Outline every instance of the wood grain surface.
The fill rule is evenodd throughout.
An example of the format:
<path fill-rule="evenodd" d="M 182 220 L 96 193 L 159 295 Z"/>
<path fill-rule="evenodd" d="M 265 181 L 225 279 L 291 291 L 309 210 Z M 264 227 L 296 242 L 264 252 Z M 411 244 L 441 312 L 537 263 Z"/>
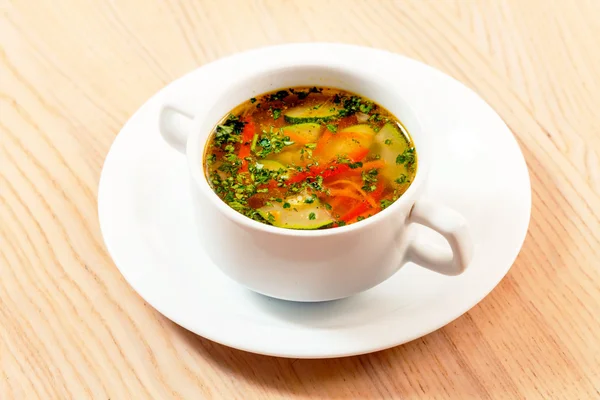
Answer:
<path fill-rule="evenodd" d="M 339 398 L 476 399 L 600 399 L 600 50 L 600 0 L 325 1 L 95 0 L 1 0 L 0 23 L 0 399 L 203 399 Z M 292 360 L 259 356 L 223 347 L 183 330 L 149 306 L 124 281 L 105 250 L 98 226 L 96 194 L 103 160 L 123 123 L 145 100 L 170 81 L 203 64 L 229 54 L 263 45 L 303 41 L 336 41 L 388 49 L 425 62 L 457 78 L 476 91 L 497 110 L 518 138 L 530 169 L 533 194 L 532 220 L 526 242 L 510 273 L 491 294 L 469 312 L 441 330 L 403 346 L 365 356 L 328 360 Z"/>

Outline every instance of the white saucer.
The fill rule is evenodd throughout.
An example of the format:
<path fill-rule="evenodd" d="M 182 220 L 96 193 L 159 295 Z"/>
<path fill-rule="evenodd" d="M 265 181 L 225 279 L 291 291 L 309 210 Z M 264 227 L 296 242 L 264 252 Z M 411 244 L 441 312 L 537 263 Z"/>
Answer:
<path fill-rule="evenodd" d="M 472 91 L 453 79 L 430 67 L 398 55 L 378 50 L 345 45 L 323 44 L 299 44 L 258 49 L 229 57 L 204 66 L 168 85 L 141 107 L 125 125 L 110 149 L 101 176 L 98 199 L 100 225 L 107 248 L 124 277 L 146 301 L 171 320 L 202 336 L 225 345 L 261 354 L 301 358 L 339 357 L 376 351 L 404 343 L 434 331 L 460 316 L 476 304 L 496 286 L 512 265 L 524 241 L 530 217 L 531 195 L 528 172 L 523 156 L 513 135 L 495 112 Z M 273 60 L 282 57 L 292 60 L 300 54 L 310 54 L 316 58 L 363 63 L 367 60 L 376 73 L 388 75 L 391 82 L 413 106 L 435 138 L 435 160 L 426 194 L 460 211 L 470 222 L 475 245 L 475 256 L 467 272 L 457 277 L 442 276 L 408 264 L 391 278 L 373 289 L 348 299 L 324 303 L 302 304 L 275 300 L 253 293 L 230 280 L 206 257 L 201 247 L 202 235 L 210 235 L 210 226 L 199 235 L 193 223 L 185 158 L 163 142 L 157 128 L 158 109 L 167 97 L 177 96 L 192 105 L 210 101 L 210 88 L 225 80 L 240 68 L 254 69 L 256 59 Z M 431 241 L 445 243 L 435 235 L 431 235 Z"/>

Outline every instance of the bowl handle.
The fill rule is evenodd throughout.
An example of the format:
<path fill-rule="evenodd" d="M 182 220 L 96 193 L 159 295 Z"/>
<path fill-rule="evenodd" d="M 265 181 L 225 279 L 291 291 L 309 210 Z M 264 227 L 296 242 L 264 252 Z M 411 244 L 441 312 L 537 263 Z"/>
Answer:
<path fill-rule="evenodd" d="M 466 219 L 460 214 L 446 206 L 425 200 L 417 200 L 412 209 L 409 218 L 409 223 L 416 223 L 432 229 L 442 235 L 449 243 L 451 251 L 430 245 L 418 237 L 409 245 L 407 252 L 408 260 L 420 266 L 445 275 L 458 275 L 464 272 L 472 259 L 473 246 Z"/>
<path fill-rule="evenodd" d="M 162 106 L 159 113 L 159 130 L 163 138 L 167 143 L 180 152 L 185 154 L 186 148 L 186 144 L 192 128 L 192 123 L 194 119 L 193 113 L 186 111 L 184 107 L 167 103 Z"/>

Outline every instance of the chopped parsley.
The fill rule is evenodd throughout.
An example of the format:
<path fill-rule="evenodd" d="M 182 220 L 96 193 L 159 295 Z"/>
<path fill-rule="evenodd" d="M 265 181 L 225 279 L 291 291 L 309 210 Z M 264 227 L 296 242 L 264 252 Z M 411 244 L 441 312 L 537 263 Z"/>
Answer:
<path fill-rule="evenodd" d="M 331 124 L 327 124 L 326 126 L 328 130 L 334 133 L 338 132 L 337 131 L 337 126 Z"/>
<path fill-rule="evenodd" d="M 281 109 L 275 108 L 277 109 L 273 109 L 273 119 L 276 120 L 280 117 L 281 113 Z"/>
<path fill-rule="evenodd" d="M 368 192 L 373 192 L 376 188 L 376 184 L 378 179 L 377 177 L 378 173 L 378 169 L 371 169 L 367 171 L 363 171 L 361 175 L 364 184 L 362 188 L 364 190 Z"/>
<path fill-rule="evenodd" d="M 314 212 L 311 212 L 309 215 L 309 220 L 315 220 L 316 218 L 316 216 Z"/>
<path fill-rule="evenodd" d="M 382 199 L 380 202 L 381 208 L 384 209 L 390 206 L 393 202 L 390 200 L 386 199 Z"/>
<path fill-rule="evenodd" d="M 371 115 L 368 120 L 370 122 L 378 122 L 384 119 L 377 113 L 375 113 Z"/>
<path fill-rule="evenodd" d="M 298 98 L 299 100 L 303 100 L 307 97 L 308 97 L 310 93 L 322 93 L 323 88 L 319 88 L 313 87 L 306 91 L 297 91 L 293 89 L 289 89 L 290 93 L 295 94 Z"/>
<path fill-rule="evenodd" d="M 318 191 L 323 191 L 325 190 L 323 186 L 323 176 L 319 175 L 313 181 L 308 184 L 315 190 Z"/>
<path fill-rule="evenodd" d="M 396 164 L 402 165 L 403 163 L 407 168 L 411 168 L 414 164 L 415 160 L 415 151 L 414 146 L 410 148 L 406 149 L 403 153 L 398 155 L 396 159 Z"/>
<path fill-rule="evenodd" d="M 366 114 L 370 112 L 373 109 L 374 105 L 372 102 L 366 102 L 361 104 L 360 103 L 359 109 L 361 112 Z"/>
<path fill-rule="evenodd" d="M 403 184 L 407 182 L 407 176 L 404 174 L 402 174 L 394 181 L 399 184 Z"/>
<path fill-rule="evenodd" d="M 340 164 L 346 164 L 352 169 L 354 169 L 359 168 L 363 166 L 363 163 L 359 161 L 360 162 L 352 162 L 347 156 L 343 155 L 344 156 L 338 156 L 337 161 Z"/>
<path fill-rule="evenodd" d="M 281 128 L 274 131 L 272 127 L 270 132 L 264 131 L 263 132 L 259 140 L 258 138 L 254 147 L 254 152 L 259 159 L 266 158 L 269 154 L 274 153 L 280 153 L 286 146 L 290 146 L 294 144 L 294 142 L 290 140 L 290 136 L 283 136 L 283 131 Z"/>
<path fill-rule="evenodd" d="M 240 120 L 239 117 L 230 114 L 227 119 L 223 124 L 217 125 L 214 135 L 214 140 L 213 147 L 220 147 L 226 143 L 235 143 L 241 141 L 241 134 L 246 123 Z"/>
<path fill-rule="evenodd" d="M 340 96 L 338 99 L 334 98 L 334 103 L 339 104 L 335 101 L 338 100 L 343 105 L 343 109 L 339 113 L 339 117 L 344 117 L 352 115 L 358 112 L 361 112 L 366 114 L 373 110 L 374 106 L 373 102 L 363 100 L 360 96 L 354 96 L 346 97 Z"/>
<path fill-rule="evenodd" d="M 280 90 L 275 93 L 268 96 L 267 101 L 271 102 L 276 101 L 283 101 L 287 96 L 288 98 L 289 94 L 287 90 Z"/>

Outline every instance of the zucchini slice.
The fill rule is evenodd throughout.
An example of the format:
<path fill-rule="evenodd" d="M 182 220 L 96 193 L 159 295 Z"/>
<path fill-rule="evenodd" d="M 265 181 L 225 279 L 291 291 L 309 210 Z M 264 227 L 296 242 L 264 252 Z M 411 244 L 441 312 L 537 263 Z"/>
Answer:
<path fill-rule="evenodd" d="M 268 159 L 264 159 L 262 160 L 257 161 L 257 164 L 261 164 L 263 168 L 272 171 L 278 171 L 283 170 L 287 172 L 290 170 L 281 163 L 277 161 Z M 289 173 L 282 173 L 281 176 L 284 180 L 289 178 Z"/>
<path fill-rule="evenodd" d="M 409 144 L 408 140 L 398 127 L 391 123 L 386 123 L 374 137 L 373 152 L 381 154 L 381 159 L 386 162 L 386 166 L 382 169 L 381 173 L 390 183 L 394 185 L 394 181 L 403 174 L 409 175 L 405 165 L 396 163 L 397 157 L 405 152 L 409 148 Z"/>
<path fill-rule="evenodd" d="M 289 136 L 291 140 L 297 142 L 302 145 L 308 143 L 312 142 L 316 142 L 319 136 L 323 129 L 323 126 L 317 123 L 302 123 L 298 124 L 283 127 L 283 136 Z"/>
<path fill-rule="evenodd" d="M 309 204 L 305 202 L 306 199 L 313 196 L 306 194 L 300 194 L 297 196 L 286 198 L 283 203 L 272 202 L 265 206 L 258 209 L 259 214 L 268 222 L 277 227 L 292 229 L 307 230 L 317 229 L 328 225 L 335 222 L 328 210 L 321 204 L 317 198 L 313 198 L 313 202 Z"/>
<path fill-rule="evenodd" d="M 339 131 L 338 133 L 345 133 L 349 132 L 363 134 L 367 135 L 374 136 L 375 134 L 374 130 L 367 124 L 357 124 L 359 125 L 355 125 L 349 126 Z"/>
<path fill-rule="evenodd" d="M 265 159 L 257 162 L 257 163 L 262 164 L 264 168 L 268 170 L 277 171 L 281 169 L 286 170 L 288 169 L 282 164 L 276 161 L 272 160 Z"/>
<path fill-rule="evenodd" d="M 285 150 L 279 153 L 270 156 L 274 161 L 283 164 L 291 166 L 304 166 L 308 161 L 307 159 L 303 159 L 301 152 L 296 149 Z M 259 162 L 266 161 L 267 160 L 262 160 Z"/>
<path fill-rule="evenodd" d="M 336 118 L 339 113 L 339 108 L 330 104 L 320 104 L 322 105 L 310 106 L 302 106 L 290 109 L 284 112 L 285 121 L 291 124 L 316 123 L 327 122 Z"/>

